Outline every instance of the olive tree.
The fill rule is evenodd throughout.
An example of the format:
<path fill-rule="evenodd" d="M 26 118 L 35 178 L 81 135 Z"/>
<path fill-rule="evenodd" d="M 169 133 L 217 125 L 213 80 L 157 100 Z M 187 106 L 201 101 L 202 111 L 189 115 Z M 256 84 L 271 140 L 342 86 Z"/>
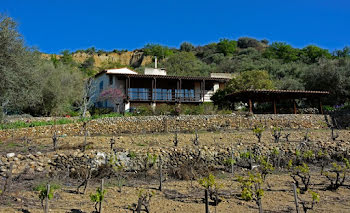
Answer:
<path fill-rule="evenodd" d="M 38 91 L 40 88 L 39 83 L 37 80 L 38 74 L 35 70 L 39 57 L 36 51 L 25 46 L 22 36 L 17 32 L 17 23 L 11 18 L 0 13 L 0 93 L 0 106 L 1 114 L 20 112 L 38 103 L 40 94 Z"/>

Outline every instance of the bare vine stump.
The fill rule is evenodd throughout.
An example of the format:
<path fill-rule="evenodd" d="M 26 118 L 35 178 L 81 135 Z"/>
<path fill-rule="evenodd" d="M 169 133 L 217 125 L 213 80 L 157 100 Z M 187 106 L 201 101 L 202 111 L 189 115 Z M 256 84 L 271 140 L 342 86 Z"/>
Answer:
<path fill-rule="evenodd" d="M 298 203 L 297 194 L 296 185 L 295 184 L 291 184 L 293 185 L 294 199 L 296 208 L 296 212 L 299 213 L 299 207 Z"/>
<path fill-rule="evenodd" d="M 261 203 L 261 198 L 259 198 L 258 203 L 259 209 L 259 213 L 263 213 L 262 202 Z"/>
<path fill-rule="evenodd" d="M 46 189 L 47 191 L 45 201 L 45 213 L 48 213 L 49 211 L 49 200 L 50 188 L 50 184 L 47 184 L 47 188 Z"/>
<path fill-rule="evenodd" d="M 159 190 L 162 191 L 162 178 L 163 180 L 162 175 L 162 159 L 163 158 L 159 157 Z"/>
<path fill-rule="evenodd" d="M 233 164 L 234 160 L 234 153 L 232 148 L 231 157 L 231 172 L 233 176 L 234 172 L 234 162 Z"/>
<path fill-rule="evenodd" d="M 141 212 L 142 200 L 141 196 L 140 198 L 139 196 L 137 207 L 136 212 L 139 213 Z"/>
<path fill-rule="evenodd" d="M 252 170 L 253 169 L 253 165 L 252 154 L 251 148 L 249 148 L 249 158 L 250 170 Z"/>
<path fill-rule="evenodd" d="M 88 184 L 91 177 L 91 166 L 88 171 L 87 177 L 86 180 L 84 187 L 83 194 L 85 194 L 87 189 Z"/>
<path fill-rule="evenodd" d="M 77 192 L 75 193 L 80 194 L 80 187 L 84 186 L 83 193 L 84 195 L 86 192 L 86 188 L 87 190 L 88 183 L 91 177 L 91 167 L 89 167 L 88 166 L 87 171 L 84 181 L 77 187 Z"/>
<path fill-rule="evenodd" d="M 85 121 L 83 122 L 84 136 L 84 141 L 82 149 L 82 152 L 85 152 L 87 143 L 87 137 L 88 133 L 87 128 L 87 122 Z"/>
<path fill-rule="evenodd" d="M 102 204 L 103 200 L 101 200 L 99 204 L 99 213 L 102 213 Z M 103 191 L 104 179 L 101 180 L 101 185 L 100 190 L 101 188 L 101 192 L 103 195 Z"/>
<path fill-rule="evenodd" d="M 56 151 L 57 145 L 57 139 L 58 141 L 57 135 L 55 130 L 52 138 L 53 142 L 53 147 L 54 151 Z"/>
<path fill-rule="evenodd" d="M 205 212 L 208 213 L 209 213 L 209 208 L 208 193 L 208 189 L 205 189 Z"/>
<path fill-rule="evenodd" d="M 3 192 L 3 193 L 8 192 L 10 191 L 12 183 L 12 175 L 13 165 L 13 161 L 10 165 L 9 169 L 6 174 L 6 178 L 4 187 Z"/>
<path fill-rule="evenodd" d="M 110 140 L 110 149 L 113 150 L 115 142 L 114 135 Z"/>

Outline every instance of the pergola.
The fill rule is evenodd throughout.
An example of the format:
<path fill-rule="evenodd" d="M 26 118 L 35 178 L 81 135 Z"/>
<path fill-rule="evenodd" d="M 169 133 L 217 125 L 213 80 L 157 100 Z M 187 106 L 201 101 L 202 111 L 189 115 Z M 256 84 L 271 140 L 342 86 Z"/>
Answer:
<path fill-rule="evenodd" d="M 240 102 L 240 101 L 248 103 L 249 107 L 249 112 L 253 112 L 253 106 L 252 102 L 273 102 L 273 108 L 274 114 L 277 114 L 276 102 L 280 100 L 292 100 L 293 104 L 294 114 L 298 113 L 297 112 L 295 99 L 307 98 L 310 99 L 317 99 L 319 102 L 319 111 L 322 115 L 323 113 L 321 98 L 329 94 L 329 91 L 315 91 L 293 90 L 265 90 L 249 89 L 230 94 L 225 97 L 231 102 Z"/>

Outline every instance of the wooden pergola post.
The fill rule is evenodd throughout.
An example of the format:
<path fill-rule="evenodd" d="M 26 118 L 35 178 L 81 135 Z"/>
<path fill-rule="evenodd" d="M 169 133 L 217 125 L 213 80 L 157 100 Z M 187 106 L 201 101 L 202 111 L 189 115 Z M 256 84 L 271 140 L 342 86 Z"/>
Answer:
<path fill-rule="evenodd" d="M 252 106 L 252 101 L 250 98 L 248 102 L 249 106 L 249 112 L 252 113 L 253 113 Z"/>
<path fill-rule="evenodd" d="M 128 75 L 125 79 L 125 101 L 128 102 L 129 102 L 130 96 L 130 90 L 129 92 L 130 88 L 130 78 Z"/>
<path fill-rule="evenodd" d="M 277 105 L 278 101 L 283 100 L 288 100 L 288 104 L 289 103 L 293 102 L 293 113 L 297 115 L 297 106 L 296 99 L 311 98 L 315 100 L 315 101 L 319 100 L 319 110 L 320 114 L 324 114 L 321 101 L 322 97 L 327 95 L 330 93 L 326 91 L 313 91 L 291 90 L 251 90 L 247 89 L 249 90 L 244 90 L 227 95 L 225 98 L 226 99 L 233 103 L 235 102 L 242 101 L 248 102 L 249 112 L 253 112 L 253 106 L 252 101 L 272 103 L 273 111 L 274 115 L 278 113 Z M 271 111 L 268 112 L 271 113 Z"/>
<path fill-rule="evenodd" d="M 179 93 L 180 83 L 180 79 L 177 79 L 177 86 L 175 94 L 175 101 L 178 101 L 179 99 Z"/>
<path fill-rule="evenodd" d="M 182 79 L 179 79 L 179 87 L 180 97 L 179 102 L 181 105 L 181 100 L 182 90 L 181 92 L 182 88 Z"/>
<path fill-rule="evenodd" d="M 324 113 L 323 112 L 323 108 L 322 103 L 320 98 L 319 100 L 319 113 L 323 115 Z"/>
<path fill-rule="evenodd" d="M 201 85 L 201 89 L 202 99 L 204 103 L 205 98 L 204 100 L 205 92 L 205 80 L 202 80 Z"/>
<path fill-rule="evenodd" d="M 151 92 L 150 96 L 151 94 L 151 101 L 155 100 L 154 99 L 155 85 L 155 80 L 153 77 L 152 81 L 152 85 Z"/>
<path fill-rule="evenodd" d="M 276 101 L 274 98 L 273 103 L 274 114 L 277 114 Z"/>
<path fill-rule="evenodd" d="M 157 83 L 157 79 L 155 77 L 154 80 L 154 101 L 158 100 L 157 99 L 157 85 L 156 87 Z"/>

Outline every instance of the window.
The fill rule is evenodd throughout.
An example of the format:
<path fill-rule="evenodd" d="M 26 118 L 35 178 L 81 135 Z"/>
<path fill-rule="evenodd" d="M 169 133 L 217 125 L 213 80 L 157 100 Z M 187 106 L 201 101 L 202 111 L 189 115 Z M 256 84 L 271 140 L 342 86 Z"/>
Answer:
<path fill-rule="evenodd" d="M 109 85 L 112 85 L 113 83 L 113 76 L 110 75 L 109 78 Z"/>

